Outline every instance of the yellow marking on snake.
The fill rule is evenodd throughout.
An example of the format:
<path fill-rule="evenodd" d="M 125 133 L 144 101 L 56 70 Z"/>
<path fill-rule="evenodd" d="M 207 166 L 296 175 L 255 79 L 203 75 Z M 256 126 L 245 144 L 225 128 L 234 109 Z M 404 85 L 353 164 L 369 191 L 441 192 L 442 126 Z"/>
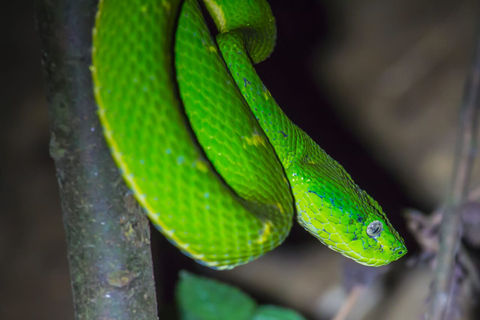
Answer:
<path fill-rule="evenodd" d="M 226 32 L 228 31 L 226 27 L 226 21 L 225 14 L 220 5 L 218 5 L 215 1 L 209 0 L 204 0 L 205 4 L 210 7 L 212 8 L 213 18 L 215 21 L 220 32 Z"/>
<path fill-rule="evenodd" d="M 218 52 L 216 47 L 214 46 L 209 46 L 207 47 L 209 51 L 213 53 L 217 53 Z"/>
<path fill-rule="evenodd" d="M 252 145 L 257 146 L 261 145 L 265 146 L 267 143 L 266 138 L 265 140 L 264 136 L 254 133 L 251 138 L 247 137 L 245 137 L 245 141 L 246 141 L 248 145 Z"/>
<path fill-rule="evenodd" d="M 171 9 L 171 4 L 167 1 L 162 1 L 162 6 L 168 11 L 172 10 Z"/>
<path fill-rule="evenodd" d="M 204 161 L 199 159 L 195 163 L 196 168 L 201 171 L 205 173 L 209 172 L 208 171 L 208 166 Z"/>
<path fill-rule="evenodd" d="M 265 242 L 266 241 L 267 241 L 269 235 L 272 231 L 273 227 L 273 225 L 271 221 L 266 221 L 264 224 L 263 229 L 261 233 L 259 238 L 255 241 L 260 244 Z"/>
<path fill-rule="evenodd" d="M 285 213 L 285 210 L 283 206 L 282 206 L 280 202 L 278 202 L 274 205 L 281 211 L 282 214 Z"/>
<path fill-rule="evenodd" d="M 264 90 L 263 96 L 264 94 L 264 98 L 268 101 L 270 99 L 271 95 L 269 91 L 267 89 L 265 92 Z"/>

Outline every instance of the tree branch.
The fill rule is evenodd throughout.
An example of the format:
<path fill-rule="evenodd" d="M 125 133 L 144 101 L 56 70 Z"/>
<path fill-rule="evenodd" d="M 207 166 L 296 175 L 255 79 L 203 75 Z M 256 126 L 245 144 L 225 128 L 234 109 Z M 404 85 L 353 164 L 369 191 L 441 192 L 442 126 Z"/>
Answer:
<path fill-rule="evenodd" d="M 43 61 L 47 84 L 50 113 L 51 137 L 51 155 L 55 161 L 62 202 L 64 226 L 66 233 L 76 319 L 157 319 L 157 312 L 150 248 L 150 235 L 148 221 L 120 177 L 103 138 L 102 130 L 96 115 L 96 110 L 89 67 L 91 63 L 91 37 L 97 5 L 97 0 L 44 0 L 37 3 L 37 21 L 43 48 Z"/>
<path fill-rule="evenodd" d="M 455 282 L 456 276 L 455 271 L 462 232 L 461 227 L 463 209 L 461 205 L 467 201 L 473 164 L 476 156 L 476 140 L 478 121 L 478 113 L 480 106 L 480 38 L 477 45 L 473 64 L 467 80 L 463 103 L 460 110 L 458 138 L 456 148 L 452 183 L 443 212 L 442 222 L 440 232 L 440 249 L 437 255 L 429 308 L 426 315 L 428 319 L 434 320 L 447 319 L 453 310 L 455 298 Z"/>

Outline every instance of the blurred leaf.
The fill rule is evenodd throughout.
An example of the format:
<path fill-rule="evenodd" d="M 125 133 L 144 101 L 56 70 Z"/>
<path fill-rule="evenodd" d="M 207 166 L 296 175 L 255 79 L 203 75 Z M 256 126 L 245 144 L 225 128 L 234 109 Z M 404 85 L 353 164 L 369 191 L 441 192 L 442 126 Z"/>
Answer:
<path fill-rule="evenodd" d="M 182 320 L 223 320 L 227 319 L 232 320 L 246 320 L 251 319 L 256 307 L 256 302 L 240 290 L 232 286 L 213 280 L 197 276 L 185 271 L 181 271 L 179 283 L 177 287 L 177 297 Z"/>
<path fill-rule="evenodd" d="M 252 320 L 305 320 L 305 318 L 295 311 L 290 309 L 278 307 L 276 306 L 267 305 L 263 306 L 260 306 L 257 310 Z"/>

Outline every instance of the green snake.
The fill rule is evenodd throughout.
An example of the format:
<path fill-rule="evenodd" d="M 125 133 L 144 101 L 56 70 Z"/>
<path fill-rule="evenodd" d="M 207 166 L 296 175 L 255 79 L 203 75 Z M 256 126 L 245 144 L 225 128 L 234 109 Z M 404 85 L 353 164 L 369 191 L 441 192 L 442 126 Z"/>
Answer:
<path fill-rule="evenodd" d="M 276 35 L 275 19 L 267 2 L 263 0 L 204 0 L 205 7 L 212 17 L 218 30 L 215 42 L 211 35 L 196 0 L 100 0 L 93 34 L 92 73 L 99 118 L 112 155 L 126 182 L 154 225 L 182 252 L 204 265 L 217 269 L 229 269 L 255 259 L 282 243 L 290 231 L 294 214 L 304 228 L 328 247 L 364 265 L 373 266 L 385 265 L 402 257 L 407 251 L 403 240 L 392 226 L 377 202 L 355 184 L 350 175 L 303 131 L 290 121 L 278 106 L 257 75 L 252 64 L 266 59 L 273 51 Z"/>

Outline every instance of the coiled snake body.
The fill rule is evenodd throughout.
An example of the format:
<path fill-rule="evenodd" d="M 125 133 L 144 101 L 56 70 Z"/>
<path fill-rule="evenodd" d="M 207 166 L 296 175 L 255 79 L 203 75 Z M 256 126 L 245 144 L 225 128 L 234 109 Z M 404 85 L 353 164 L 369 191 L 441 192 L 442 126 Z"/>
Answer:
<path fill-rule="evenodd" d="M 259 78 L 252 65 L 265 59 L 273 50 L 276 33 L 275 21 L 268 4 L 262 0 L 205 0 L 205 4 L 219 31 L 216 42 L 212 39 L 197 3 L 193 0 L 102 0 L 99 5 L 92 48 L 92 73 L 99 116 L 112 154 L 125 180 L 155 226 L 183 252 L 197 261 L 212 268 L 227 269 L 249 262 L 279 245 L 288 235 L 295 210 L 299 224 L 330 248 L 365 265 L 380 266 L 400 258 L 407 251 L 402 239 L 391 225 L 379 205 L 356 185 L 345 170 L 285 116 Z"/>

